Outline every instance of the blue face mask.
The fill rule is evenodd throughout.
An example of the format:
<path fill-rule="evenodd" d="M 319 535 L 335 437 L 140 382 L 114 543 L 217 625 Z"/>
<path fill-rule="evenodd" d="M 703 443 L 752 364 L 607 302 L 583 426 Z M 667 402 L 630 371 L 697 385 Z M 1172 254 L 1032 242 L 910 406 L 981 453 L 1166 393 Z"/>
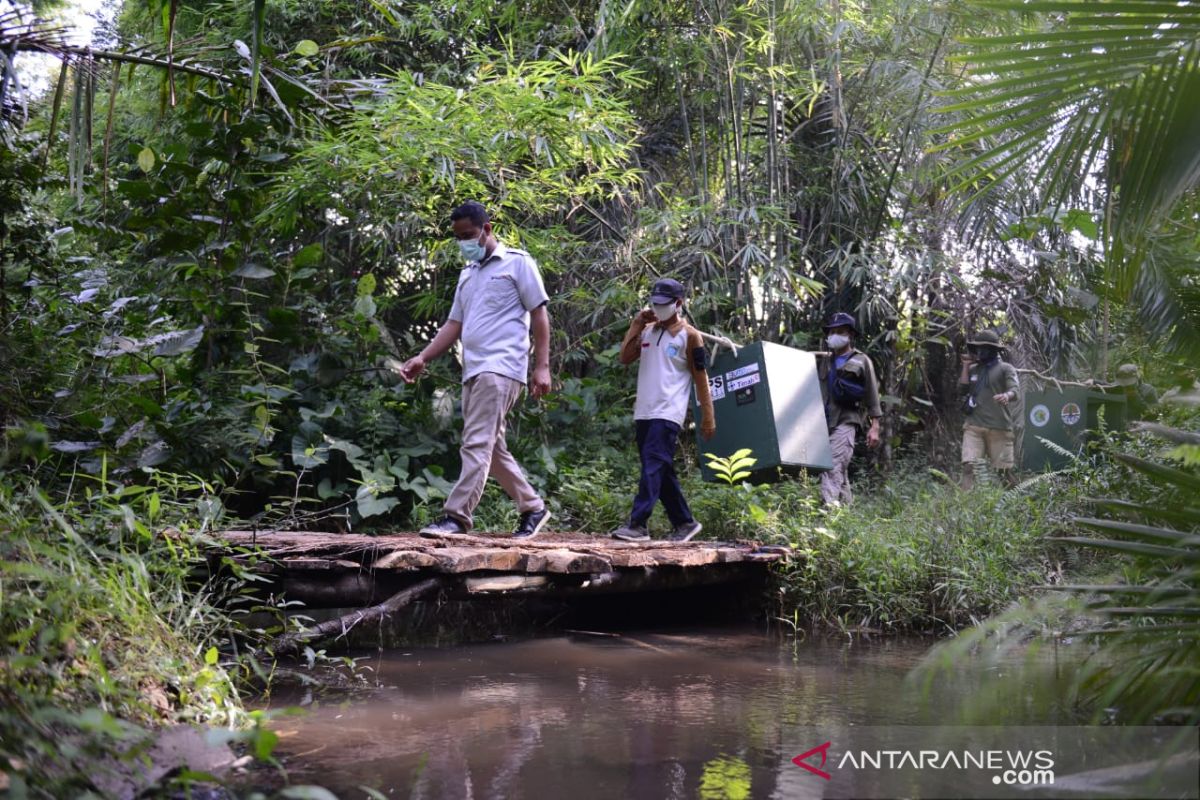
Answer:
<path fill-rule="evenodd" d="M 482 261 L 486 253 L 485 246 L 476 240 L 459 240 L 458 244 L 465 260 L 470 263 Z"/>

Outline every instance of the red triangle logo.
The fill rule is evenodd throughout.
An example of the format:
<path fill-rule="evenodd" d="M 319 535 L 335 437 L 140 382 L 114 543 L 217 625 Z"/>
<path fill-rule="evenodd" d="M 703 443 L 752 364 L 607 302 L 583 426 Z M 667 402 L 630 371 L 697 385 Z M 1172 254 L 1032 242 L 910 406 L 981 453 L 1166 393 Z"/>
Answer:
<path fill-rule="evenodd" d="M 820 766 L 824 768 L 827 758 L 827 752 L 831 745 L 830 741 L 829 741 L 793 758 L 792 763 L 806 770 L 827 780 L 831 780 L 830 774 L 806 762 L 808 758 L 820 753 Z"/>

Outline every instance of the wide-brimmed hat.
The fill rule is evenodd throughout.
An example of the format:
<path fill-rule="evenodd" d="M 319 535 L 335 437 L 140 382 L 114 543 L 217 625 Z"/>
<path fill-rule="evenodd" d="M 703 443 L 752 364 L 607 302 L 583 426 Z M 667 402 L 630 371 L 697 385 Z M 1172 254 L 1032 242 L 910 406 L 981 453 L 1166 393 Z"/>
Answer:
<path fill-rule="evenodd" d="M 1131 363 L 1122 365 L 1117 369 L 1115 381 L 1118 385 L 1127 386 L 1132 386 L 1137 384 L 1140 379 L 1140 371 L 1137 365 Z"/>
<path fill-rule="evenodd" d="M 854 317 L 846 312 L 835 312 L 829 319 L 827 323 L 823 326 L 823 330 L 827 331 L 833 328 L 845 326 L 849 328 L 856 333 L 858 333 L 857 325 Z"/>
<path fill-rule="evenodd" d="M 654 285 L 651 293 L 650 300 L 652 304 L 665 305 L 683 299 L 685 293 L 683 285 L 678 281 L 673 279 L 665 278 L 657 281 Z"/>
<path fill-rule="evenodd" d="M 976 333 L 973 339 L 968 339 L 967 344 L 974 346 L 984 346 L 1001 347 L 1001 341 L 998 333 L 992 330 L 983 330 Z"/>

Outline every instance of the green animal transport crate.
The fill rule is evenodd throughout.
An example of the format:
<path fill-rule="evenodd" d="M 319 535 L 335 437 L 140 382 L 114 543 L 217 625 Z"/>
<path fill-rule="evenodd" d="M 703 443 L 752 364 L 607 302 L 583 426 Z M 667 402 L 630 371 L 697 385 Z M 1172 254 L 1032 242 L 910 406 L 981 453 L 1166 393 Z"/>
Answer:
<path fill-rule="evenodd" d="M 1053 388 L 1027 392 L 1024 397 L 1025 420 L 1022 441 L 1021 464 L 1024 469 L 1038 471 L 1064 468 L 1072 459 L 1072 454 L 1078 454 L 1083 450 L 1089 435 L 1102 430 L 1123 430 L 1126 425 L 1126 404 L 1124 396 L 1088 390 L 1083 387 L 1064 387 L 1060 389 Z"/>
<path fill-rule="evenodd" d="M 708 442 L 696 433 L 703 480 L 713 481 L 717 478 L 707 466 L 707 453 L 727 458 L 740 449 L 749 448 L 756 460 L 750 481 L 761 482 L 777 479 L 780 468 L 791 474 L 801 470 L 824 471 L 832 468 L 831 452 L 816 366 L 816 357 L 811 353 L 768 342 L 756 342 L 738 349 L 737 353 L 723 350 L 714 359 L 708 371 L 717 431 Z M 693 408 L 698 405 L 693 395 Z"/>

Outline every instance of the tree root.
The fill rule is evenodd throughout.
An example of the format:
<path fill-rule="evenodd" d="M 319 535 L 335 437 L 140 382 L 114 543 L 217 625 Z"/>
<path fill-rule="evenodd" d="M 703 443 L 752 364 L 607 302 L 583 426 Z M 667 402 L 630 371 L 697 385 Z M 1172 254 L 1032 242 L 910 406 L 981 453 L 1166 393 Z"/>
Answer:
<path fill-rule="evenodd" d="M 271 648 L 276 656 L 293 654 L 308 642 L 325 638 L 336 634 L 336 638 L 344 637 L 354 627 L 363 622 L 379 621 L 408 605 L 417 599 L 442 587 L 445 582 L 440 578 L 426 578 L 396 593 L 380 604 L 368 608 L 356 610 L 337 618 L 326 621 L 307 629 L 282 635 L 276 638 Z"/>

